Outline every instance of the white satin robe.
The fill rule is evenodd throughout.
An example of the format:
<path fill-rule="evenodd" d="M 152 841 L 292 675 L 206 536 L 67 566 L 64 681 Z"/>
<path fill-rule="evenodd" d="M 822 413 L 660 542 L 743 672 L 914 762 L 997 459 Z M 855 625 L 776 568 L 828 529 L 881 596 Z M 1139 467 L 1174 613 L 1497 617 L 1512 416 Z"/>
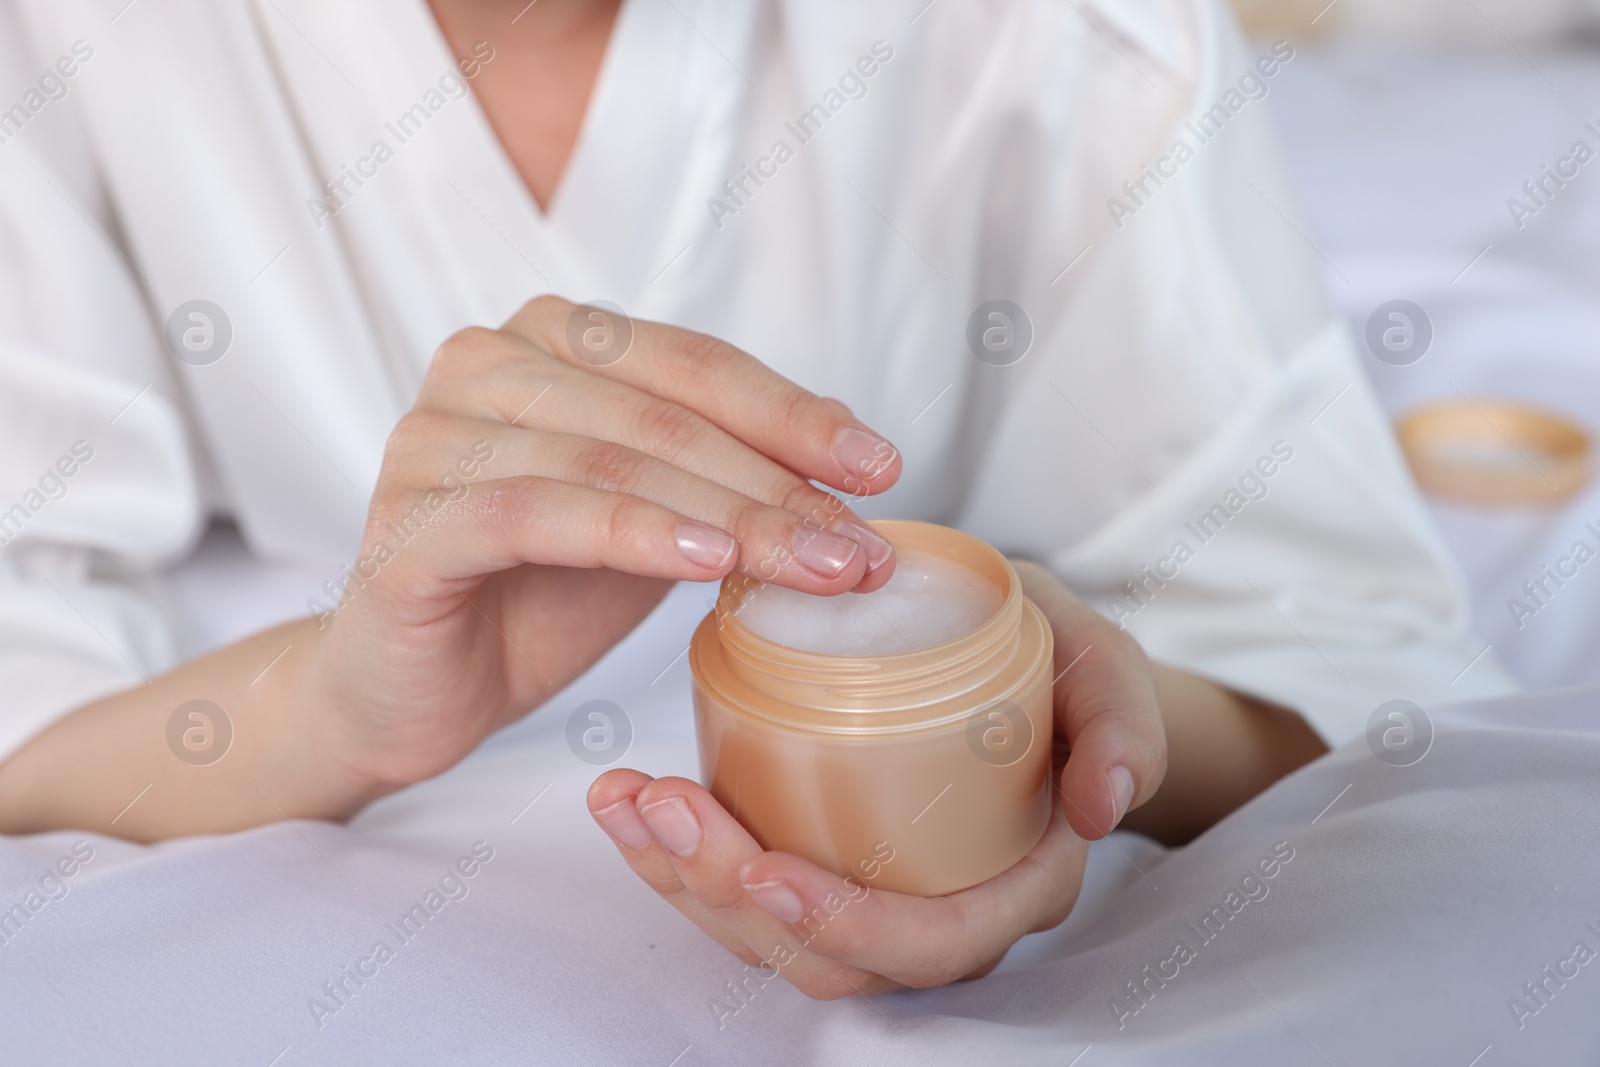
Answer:
<path fill-rule="evenodd" d="M 840 397 L 904 451 L 903 483 L 862 511 L 950 522 L 1052 566 L 1077 592 L 1127 625 L 1155 657 L 1296 709 L 1333 743 L 1360 734 L 1376 705 L 1398 696 L 1426 704 L 1504 691 L 1511 683 L 1469 635 L 1460 583 L 1409 482 L 1346 331 L 1322 298 L 1319 257 L 1302 235 L 1272 141 L 1267 102 L 1249 101 L 1204 145 L 1184 125 L 1226 98 L 1259 57 L 1206 0 L 895 4 L 629 0 L 620 16 L 578 144 L 549 213 L 538 210 L 477 106 L 421 0 L 15 0 L 0 6 L 0 108 L 22 105 L 0 144 L 0 513 L 20 503 L 27 515 L 0 555 L 0 752 L 11 750 L 71 708 L 171 667 L 188 653 L 164 605 L 164 574 L 192 550 L 212 515 L 231 515 L 256 555 L 338 571 L 353 556 L 387 433 L 411 402 L 435 346 L 467 324 L 497 324 L 538 292 L 612 301 L 630 313 L 720 335 L 811 390 Z M 1024 307 L 1036 336 L 1014 366 L 980 364 L 965 343 L 969 314 L 996 297 Z M 234 334 L 226 356 L 205 366 L 176 361 L 162 339 L 169 315 L 194 298 L 221 306 Z M 1173 177 L 1133 201 L 1123 188 L 1185 137 L 1199 146 Z M 93 452 L 68 478 L 47 475 L 81 441 Z M 790 125 L 816 104 L 826 116 L 802 143 Z M 1187 526 L 1221 505 L 1214 539 Z M 421 103 L 427 114 L 396 134 L 395 120 Z M 323 182 L 344 179 L 335 214 Z M 1259 461 L 1274 475 L 1239 484 Z"/>

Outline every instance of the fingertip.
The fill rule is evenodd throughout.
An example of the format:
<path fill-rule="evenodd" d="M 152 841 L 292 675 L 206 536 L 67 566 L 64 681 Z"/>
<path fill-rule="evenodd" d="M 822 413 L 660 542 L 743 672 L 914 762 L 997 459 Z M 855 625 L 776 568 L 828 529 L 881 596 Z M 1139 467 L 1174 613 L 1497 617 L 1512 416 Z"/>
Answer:
<path fill-rule="evenodd" d="M 805 903 L 789 884 L 781 880 L 754 882 L 746 880 L 741 883 L 742 890 L 772 916 L 782 922 L 791 924 L 799 922 L 806 913 Z"/>
<path fill-rule="evenodd" d="M 1070 753 L 1060 779 L 1064 810 L 1075 833 L 1096 840 L 1112 832 L 1134 808 L 1154 794 L 1164 778 L 1165 744 L 1158 713 L 1153 707 L 1147 714 L 1122 710 L 1097 714 L 1081 725 L 1073 737 L 1070 722 L 1064 732 L 1070 737 Z"/>
<path fill-rule="evenodd" d="M 662 800 L 676 797 L 696 806 L 703 800 L 715 800 L 705 788 L 693 780 L 679 776 L 668 776 L 659 778 L 648 779 L 637 792 L 639 802 L 642 806 Z"/>
<path fill-rule="evenodd" d="M 1110 826 L 1111 830 L 1122 821 L 1130 807 L 1135 795 L 1136 789 L 1132 773 L 1125 765 L 1115 764 L 1106 774 L 1112 807 L 1112 817 Z"/>
<path fill-rule="evenodd" d="M 1083 795 L 1084 790 L 1074 789 L 1069 773 L 1074 769 L 1070 764 L 1062 770 L 1058 788 L 1063 812 L 1069 825 L 1075 834 L 1084 840 L 1098 840 L 1108 835 L 1114 827 L 1116 820 L 1111 818 L 1112 810 L 1109 780 L 1104 778 L 1092 797 Z"/>
<path fill-rule="evenodd" d="M 762 852 L 738 867 L 742 889 L 773 917 L 787 923 L 797 923 L 814 909 L 820 908 L 831 893 L 842 897 L 846 888 L 837 877 L 797 857 L 782 853 Z M 855 890 L 851 896 L 860 897 L 860 890 Z"/>
<path fill-rule="evenodd" d="M 686 791 L 698 793 L 706 793 L 704 787 L 696 781 L 682 776 L 672 775 L 651 779 L 656 787 L 663 790 Z"/>
<path fill-rule="evenodd" d="M 868 554 L 856 538 L 830 531 L 801 526 L 794 531 L 791 540 L 795 563 L 813 579 L 821 582 L 833 592 L 854 588 L 868 570 Z"/>
<path fill-rule="evenodd" d="M 620 769 L 608 772 L 591 785 L 586 799 L 592 817 L 619 845 L 635 851 L 648 848 L 652 841 L 652 835 L 637 811 L 636 797 L 641 788 L 649 783 L 649 777 L 637 771 Z"/>
<path fill-rule="evenodd" d="M 898 478 L 901 468 L 901 457 L 898 449 L 883 437 L 858 424 L 845 424 L 835 432 L 832 449 L 833 459 L 840 469 L 842 477 L 832 483 L 856 495 L 874 495 L 890 488 Z"/>
<path fill-rule="evenodd" d="M 817 596 L 835 596 L 856 588 L 867 572 L 866 554 L 857 541 L 833 532 L 802 524 L 794 526 L 789 537 L 768 555 L 757 558 L 753 566 L 747 565 L 745 571 L 765 584 L 772 584 Z"/>
<path fill-rule="evenodd" d="M 774 881 L 781 881 L 791 886 L 809 906 L 819 903 L 830 893 L 839 893 L 859 900 L 867 886 L 867 881 L 857 875 L 843 876 L 791 853 L 764 851 L 742 863 L 739 869 L 742 879 L 751 884 Z"/>
<path fill-rule="evenodd" d="M 719 579 L 732 570 L 738 560 L 739 546 L 734 537 L 722 530 L 698 522 L 685 521 L 678 524 L 674 533 L 675 544 L 679 554 L 701 573 L 694 580 L 710 581 Z"/>
<path fill-rule="evenodd" d="M 857 543 L 865 560 L 865 567 L 861 579 L 853 588 L 855 592 L 864 593 L 874 591 L 885 585 L 894 572 L 897 557 L 892 543 L 869 524 L 853 516 L 848 516 L 837 521 L 830 527 L 831 531 Z"/>
<path fill-rule="evenodd" d="M 890 488 L 898 481 L 903 469 L 902 456 L 896 449 L 894 454 L 886 460 L 886 464 L 882 472 L 871 479 L 872 493 L 882 492 Z"/>
<path fill-rule="evenodd" d="M 626 768 L 618 768 L 605 772 L 591 784 L 586 795 L 586 803 L 592 815 L 596 814 L 624 800 L 632 800 L 644 786 L 651 781 L 650 777 L 638 771 Z"/>
<path fill-rule="evenodd" d="M 884 587 L 893 575 L 896 565 L 896 556 L 891 556 L 887 562 L 880 567 L 868 569 L 853 591 L 859 593 L 867 593 L 874 592 Z"/>
<path fill-rule="evenodd" d="M 789 861 L 796 858 L 782 853 L 763 851 L 738 866 L 741 881 L 746 884 L 758 884 L 775 881 L 793 882 L 795 875 L 803 872 L 794 871 Z"/>

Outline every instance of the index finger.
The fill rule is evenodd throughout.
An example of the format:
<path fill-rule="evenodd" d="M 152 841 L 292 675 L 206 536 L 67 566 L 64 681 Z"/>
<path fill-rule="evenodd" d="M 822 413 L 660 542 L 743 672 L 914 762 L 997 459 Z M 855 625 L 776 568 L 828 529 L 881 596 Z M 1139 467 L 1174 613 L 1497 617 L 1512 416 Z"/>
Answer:
<path fill-rule="evenodd" d="M 598 305 L 576 305 L 558 296 L 541 296 L 525 304 L 503 327 L 564 360 L 670 400 L 700 414 L 795 473 L 857 496 L 874 495 L 892 486 L 899 476 L 902 459 L 892 444 L 856 419 L 843 403 L 808 392 L 736 347 L 709 336 L 664 324 L 627 318 Z"/>

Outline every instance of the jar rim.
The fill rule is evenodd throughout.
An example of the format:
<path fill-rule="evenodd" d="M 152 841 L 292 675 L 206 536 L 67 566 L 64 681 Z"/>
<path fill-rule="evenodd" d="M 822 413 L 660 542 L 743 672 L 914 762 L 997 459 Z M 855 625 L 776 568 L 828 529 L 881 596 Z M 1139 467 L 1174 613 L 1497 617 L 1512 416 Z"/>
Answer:
<path fill-rule="evenodd" d="M 900 662 L 911 663 L 961 643 L 991 627 L 1016 606 L 1021 597 L 1020 582 L 1012 566 L 1002 553 L 977 537 L 960 530 L 918 520 L 870 520 L 870 524 L 887 538 L 898 552 L 905 550 L 938 557 L 959 565 L 990 581 L 1001 594 L 1001 603 L 989 617 L 968 632 L 923 649 L 912 645 L 912 651 L 873 655 L 856 655 L 812 652 L 788 646 L 757 633 L 737 617 L 750 596 L 767 583 L 736 574 L 724 578 L 714 610 L 720 627 L 739 644 L 767 657 L 791 659 L 825 671 L 840 661 L 891 665 Z"/>
<path fill-rule="evenodd" d="M 877 656 L 836 655 L 793 649 L 757 634 L 736 617 L 741 595 L 752 583 L 729 576 L 715 607 L 697 630 L 689 650 L 695 682 L 763 718 L 803 728 L 826 728 L 821 719 L 846 732 L 934 728 L 948 719 L 968 715 L 974 707 L 1005 699 L 1039 669 L 1040 654 L 1048 671 L 1053 641 L 1041 613 L 1022 593 L 1020 579 L 1004 555 L 980 539 L 961 531 L 914 520 L 882 520 L 872 523 L 898 549 L 933 555 L 964 565 L 994 583 L 1003 595 L 1000 607 L 973 630 L 936 645 Z M 775 714 L 762 713 L 760 705 L 774 706 Z"/>

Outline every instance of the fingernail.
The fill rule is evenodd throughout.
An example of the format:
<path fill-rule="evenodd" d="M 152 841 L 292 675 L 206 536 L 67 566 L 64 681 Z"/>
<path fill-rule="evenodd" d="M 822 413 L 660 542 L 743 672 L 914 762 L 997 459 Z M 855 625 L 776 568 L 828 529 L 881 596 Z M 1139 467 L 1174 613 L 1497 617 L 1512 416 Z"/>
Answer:
<path fill-rule="evenodd" d="M 651 834 L 640 817 L 633 798 L 628 798 L 595 813 L 600 822 L 612 835 L 629 848 L 638 849 L 646 847 L 651 842 Z"/>
<path fill-rule="evenodd" d="M 866 552 L 869 571 L 881 567 L 893 554 L 893 546 L 867 524 L 850 520 L 841 520 L 833 525 L 830 529 L 858 543 Z"/>
<path fill-rule="evenodd" d="M 835 578 L 847 568 L 861 547 L 856 541 L 825 531 L 803 527 L 796 530 L 793 540 L 795 558 L 803 567 L 825 578 Z"/>
<path fill-rule="evenodd" d="M 775 917 L 784 922 L 791 923 L 798 922 L 804 914 L 803 904 L 795 891 L 784 881 L 769 881 L 755 884 L 746 884 L 742 887 L 754 900 Z"/>
<path fill-rule="evenodd" d="M 1131 772 L 1124 765 L 1115 765 L 1109 770 L 1108 775 L 1114 806 L 1113 828 L 1123 819 L 1134 796 L 1135 786 Z"/>
<path fill-rule="evenodd" d="M 846 426 L 835 435 L 833 453 L 836 461 L 853 473 L 869 481 L 886 470 L 897 454 L 893 446 L 885 440 L 860 428 Z"/>
<path fill-rule="evenodd" d="M 657 841 L 677 856 L 687 856 L 696 851 L 703 837 L 701 827 L 685 801 L 677 797 L 670 797 L 646 806 L 640 810 L 643 820 Z"/>
<path fill-rule="evenodd" d="M 692 562 L 708 568 L 719 569 L 729 563 L 737 548 L 735 539 L 723 531 L 696 523 L 686 522 L 678 526 L 676 532 L 676 545 L 681 554 Z"/>

